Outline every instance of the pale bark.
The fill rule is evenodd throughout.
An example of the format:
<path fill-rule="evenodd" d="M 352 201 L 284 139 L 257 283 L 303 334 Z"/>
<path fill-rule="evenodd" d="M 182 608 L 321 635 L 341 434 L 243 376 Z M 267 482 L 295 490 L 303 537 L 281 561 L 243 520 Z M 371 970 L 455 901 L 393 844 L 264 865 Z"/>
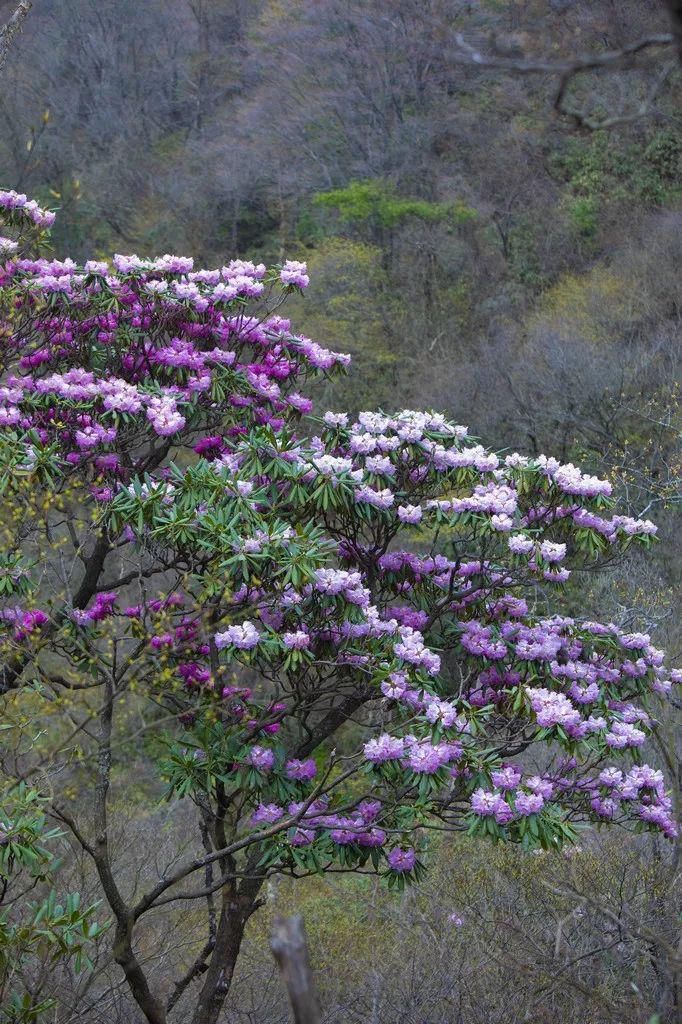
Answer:
<path fill-rule="evenodd" d="M 10 48 L 32 6 L 32 0 L 21 0 L 16 9 L 8 21 L 0 31 L 0 73 L 4 68 Z"/>

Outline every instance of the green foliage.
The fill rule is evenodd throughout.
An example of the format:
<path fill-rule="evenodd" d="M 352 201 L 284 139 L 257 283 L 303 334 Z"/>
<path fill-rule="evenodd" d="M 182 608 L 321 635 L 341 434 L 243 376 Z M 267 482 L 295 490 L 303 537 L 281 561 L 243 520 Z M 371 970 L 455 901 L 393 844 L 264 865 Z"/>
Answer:
<path fill-rule="evenodd" d="M 655 134 L 645 149 L 643 156 L 646 163 L 653 173 L 657 174 L 661 181 L 679 185 L 682 172 L 682 136 L 672 129 L 666 129 Z"/>
<path fill-rule="evenodd" d="M 93 193 L 83 187 L 79 178 L 64 177 L 60 180 L 53 182 L 54 187 L 45 190 L 39 195 L 49 205 L 58 205 L 62 215 L 58 218 L 53 236 L 55 246 L 70 251 L 86 246 L 92 251 L 101 253 L 110 251 L 116 232 L 114 225 L 110 224 L 107 218 L 102 216 L 102 211 Z"/>
<path fill-rule="evenodd" d="M 0 552 L 0 596 L 6 597 L 12 594 L 25 597 L 30 591 L 32 586 L 30 572 L 34 564 L 31 560 L 24 557 L 20 551 L 5 551 Z"/>
<path fill-rule="evenodd" d="M 433 202 L 422 199 L 407 198 L 400 196 L 394 186 L 382 180 L 351 181 L 346 187 L 316 194 L 313 203 L 322 208 L 335 210 L 343 221 L 359 223 L 373 221 L 385 228 L 392 228 L 411 218 L 433 223 L 448 222 L 454 225 L 463 224 L 477 217 L 476 211 L 460 200 L 453 203 Z"/>
<path fill-rule="evenodd" d="M 587 196 L 574 198 L 567 208 L 570 222 L 579 235 L 586 239 L 591 239 L 596 236 L 598 228 L 599 203 L 594 196 Z"/>
<path fill-rule="evenodd" d="M 536 233 L 533 226 L 528 218 L 524 217 L 509 231 L 508 246 L 508 259 L 515 276 L 521 283 L 533 288 L 537 288 L 542 285 L 544 278 L 542 267 L 538 254 Z"/>
<path fill-rule="evenodd" d="M 7 795 L 0 811 L 0 878 L 8 880 L 15 870 L 23 869 L 29 872 L 34 879 L 43 880 L 47 875 L 52 856 L 44 844 L 53 840 L 61 834 L 59 829 L 46 830 L 46 820 L 42 808 L 42 802 L 38 793 L 22 784 Z"/>
<path fill-rule="evenodd" d="M 106 927 L 95 920 L 99 902 L 83 907 L 79 893 L 70 893 L 62 902 L 53 888 L 41 899 L 27 903 L 22 894 L 39 883 L 49 884 L 58 864 L 51 849 L 61 834 L 59 828 L 48 828 L 43 808 L 45 801 L 36 790 L 22 784 L 5 794 L 0 809 L 0 888 L 3 898 L 0 904 L 0 1020 L 4 1024 L 36 1024 L 54 1004 L 31 991 L 29 980 L 32 964 L 51 964 L 70 961 L 77 973 L 92 966 L 87 953 L 88 947 L 102 935 Z M 20 891 L 14 899 L 13 885 Z"/>
<path fill-rule="evenodd" d="M 529 322 L 531 329 L 550 330 L 568 338 L 580 338 L 592 343 L 611 341 L 619 338 L 626 324 L 632 323 L 637 312 L 636 299 L 625 278 L 598 263 L 589 273 L 583 275 L 569 274 L 561 276 L 551 288 L 547 288 L 541 295 Z"/>
<path fill-rule="evenodd" d="M 550 165 L 556 174 L 565 181 L 571 195 L 575 197 L 576 204 L 571 207 L 571 217 L 581 233 L 595 231 L 599 203 L 622 202 L 662 205 L 674 196 L 682 173 L 682 133 L 671 128 L 655 132 L 649 139 L 633 141 L 628 135 L 619 138 L 611 133 L 599 132 L 587 137 L 573 137 L 567 140 L 561 149 L 550 158 Z M 593 207 L 577 204 L 577 200 L 588 201 Z"/>
<path fill-rule="evenodd" d="M 341 237 L 332 237 L 324 240 L 307 254 L 311 282 L 306 299 L 293 297 L 289 307 L 304 333 L 312 337 L 333 339 L 335 347 L 351 353 L 356 370 L 353 382 L 340 380 L 327 388 L 321 404 L 352 409 L 369 408 L 382 403 L 388 406 L 394 403 L 395 387 L 394 376 L 396 356 L 387 327 L 388 320 L 401 319 L 401 297 L 397 295 L 383 266 L 384 261 L 382 249 L 377 245 Z"/>

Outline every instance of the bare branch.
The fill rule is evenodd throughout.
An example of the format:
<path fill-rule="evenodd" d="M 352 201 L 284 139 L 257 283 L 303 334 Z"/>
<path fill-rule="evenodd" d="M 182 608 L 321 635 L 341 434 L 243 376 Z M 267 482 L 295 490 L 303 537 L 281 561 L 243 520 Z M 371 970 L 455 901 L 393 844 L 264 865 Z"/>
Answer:
<path fill-rule="evenodd" d="M 470 44 L 459 33 L 455 38 L 461 52 L 455 55 L 456 60 L 461 57 L 465 62 L 485 68 L 508 70 L 524 74 L 558 74 L 564 76 L 588 70 L 596 70 L 617 66 L 626 59 L 650 48 L 671 46 L 675 40 L 672 32 L 644 37 L 617 50 L 607 51 L 601 54 L 585 54 L 563 61 L 531 60 L 489 56 L 483 54 Z M 682 8 L 682 0 L 679 1 Z"/>
<path fill-rule="evenodd" d="M 22 0 L 6 24 L 0 31 L 0 73 L 4 68 L 8 54 L 13 41 L 20 30 L 23 22 L 32 7 L 32 0 Z"/>
<path fill-rule="evenodd" d="M 572 117 L 579 126 L 594 131 L 601 130 L 636 121 L 651 114 L 655 100 L 659 94 L 663 86 L 677 66 L 677 61 L 669 61 L 664 64 L 655 79 L 645 99 L 640 105 L 630 112 L 608 116 L 602 118 L 592 117 L 579 109 L 570 106 L 564 102 L 563 92 L 558 93 L 554 104 L 556 110 L 561 114 Z"/>
<path fill-rule="evenodd" d="M 672 32 L 679 61 L 682 63 L 682 0 L 664 0 L 668 9 L 672 24 Z"/>
<path fill-rule="evenodd" d="M 553 102 L 553 107 L 559 114 L 570 117 L 581 127 L 596 130 L 634 121 L 650 113 L 654 101 L 678 62 L 667 62 L 657 76 L 644 101 L 632 111 L 605 117 L 600 119 L 567 104 L 566 98 L 569 87 L 575 77 L 583 72 L 608 70 L 628 64 L 636 55 L 652 48 L 667 48 L 674 45 L 678 48 L 682 61 L 682 0 L 669 0 L 668 5 L 674 17 L 679 17 L 679 23 L 674 21 L 674 33 L 657 34 L 641 38 L 618 49 L 598 54 L 584 54 L 562 61 L 534 60 L 500 57 L 483 54 L 458 34 L 455 39 L 460 52 L 455 53 L 454 59 L 483 68 L 511 71 L 520 74 L 534 74 L 555 75 L 560 78 Z"/>

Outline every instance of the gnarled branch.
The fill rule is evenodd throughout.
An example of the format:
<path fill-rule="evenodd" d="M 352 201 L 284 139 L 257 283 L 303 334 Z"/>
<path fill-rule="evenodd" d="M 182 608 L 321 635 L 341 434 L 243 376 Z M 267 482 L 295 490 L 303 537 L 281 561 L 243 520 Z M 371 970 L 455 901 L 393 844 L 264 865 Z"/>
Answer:
<path fill-rule="evenodd" d="M 644 101 L 634 111 L 600 118 L 596 118 L 568 104 L 566 98 L 570 84 L 577 75 L 591 71 L 597 72 L 626 66 L 639 54 L 649 49 L 675 47 L 682 63 L 682 0 L 665 0 L 671 14 L 673 31 L 669 33 L 652 34 L 629 43 L 618 49 L 595 54 L 582 54 L 562 61 L 542 60 L 496 56 L 482 53 L 459 34 L 455 37 L 458 49 L 454 56 L 455 61 L 487 69 L 513 72 L 519 74 L 540 74 L 557 76 L 559 81 L 554 95 L 553 106 L 557 113 L 570 117 L 581 127 L 596 130 L 635 120 L 649 113 L 655 98 L 678 62 L 668 62 L 664 65 Z"/>

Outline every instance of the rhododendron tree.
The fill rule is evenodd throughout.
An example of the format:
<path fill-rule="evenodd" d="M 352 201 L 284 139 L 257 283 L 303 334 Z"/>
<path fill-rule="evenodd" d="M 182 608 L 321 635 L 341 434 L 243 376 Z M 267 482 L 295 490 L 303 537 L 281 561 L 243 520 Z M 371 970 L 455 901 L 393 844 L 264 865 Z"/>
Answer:
<path fill-rule="evenodd" d="M 192 260 L 169 255 L 151 261 L 128 255 L 83 265 L 39 255 L 53 215 L 15 192 L 0 192 L 8 237 L 0 239 L 0 475 L 7 517 L 0 569 L 4 699 L 19 732 L 22 694 L 38 720 L 69 697 L 69 729 L 47 726 L 53 753 L 39 761 L 16 748 L 5 769 L 44 782 L 54 814 L 91 860 L 113 919 L 113 954 L 146 1021 L 217 1022 L 229 988 L 244 930 L 270 875 L 352 870 L 377 872 L 398 889 L 422 876 L 432 828 L 552 850 L 571 840 L 587 821 L 676 834 L 663 776 L 639 756 L 652 725 L 652 704 L 680 680 L 648 636 L 568 613 L 564 587 L 572 572 L 595 568 L 632 544 L 651 544 L 655 526 L 618 513 L 609 482 L 550 458 L 494 453 L 437 412 L 314 413 L 308 386 L 346 369 L 350 359 L 296 333 L 279 311 L 288 294 L 309 284 L 305 264 L 293 261 L 270 268 L 239 259 L 215 270 L 194 269 Z M 137 886 L 127 883 L 111 839 L 110 786 L 125 784 L 127 729 L 142 737 L 170 808 L 192 803 L 197 835 L 160 866 L 153 834 Z M 154 910 L 191 901 L 206 906 L 205 935 L 188 928 L 189 950 L 177 958 L 178 981 L 169 987 L 151 982 L 139 944 Z M 65 766 L 78 787 L 59 786 Z"/>

